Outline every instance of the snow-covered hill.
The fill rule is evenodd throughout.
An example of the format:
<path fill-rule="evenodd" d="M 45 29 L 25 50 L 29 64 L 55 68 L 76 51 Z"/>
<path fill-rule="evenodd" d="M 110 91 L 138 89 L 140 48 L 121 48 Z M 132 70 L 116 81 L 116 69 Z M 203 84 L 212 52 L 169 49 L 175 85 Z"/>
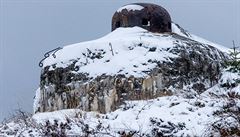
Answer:
<path fill-rule="evenodd" d="M 113 111 L 126 100 L 135 100 L 150 99 L 165 95 L 170 95 L 178 93 L 181 91 L 186 93 L 188 88 L 193 89 L 199 93 L 209 88 L 217 82 L 219 78 L 220 68 L 224 60 L 228 58 L 225 52 L 228 49 L 218 45 L 207 41 L 196 36 L 192 35 L 177 25 L 172 23 L 173 33 L 153 33 L 139 27 L 127 28 L 119 28 L 105 36 L 96 40 L 66 46 L 61 49 L 51 52 L 43 62 L 43 67 L 41 75 L 41 80 L 39 93 L 35 101 L 35 112 L 42 112 L 74 108 L 79 108 L 88 111 L 98 111 L 102 113 Z"/>
<path fill-rule="evenodd" d="M 152 33 L 138 27 L 128 28 L 120 28 L 99 39 L 95 40 L 71 45 L 52 51 L 45 55 L 46 58 L 41 62 L 43 66 L 41 74 L 41 81 L 40 86 L 36 92 L 34 103 L 34 115 L 28 115 L 22 112 L 16 116 L 0 125 L 0 136 L 111 136 L 118 137 L 133 136 L 159 136 L 215 136 L 232 135 L 240 136 L 240 120 L 239 116 L 240 108 L 240 75 L 226 70 L 223 64 L 229 57 L 226 53 L 229 49 L 203 39 L 189 33 L 178 25 L 173 23 L 172 26 L 173 33 Z"/>

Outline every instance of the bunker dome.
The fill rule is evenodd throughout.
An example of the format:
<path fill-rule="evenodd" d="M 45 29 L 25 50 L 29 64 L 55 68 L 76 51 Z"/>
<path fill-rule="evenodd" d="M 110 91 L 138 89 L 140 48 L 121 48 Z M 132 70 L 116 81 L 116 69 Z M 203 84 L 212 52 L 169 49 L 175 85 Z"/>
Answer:
<path fill-rule="evenodd" d="M 117 10 L 114 14 L 112 18 L 112 31 L 120 27 L 131 27 L 138 26 L 143 28 L 151 32 L 156 32 L 160 33 L 167 32 L 171 32 L 171 18 L 167 10 L 162 7 L 158 5 L 146 3 L 132 3 L 134 4 L 129 4 L 122 7 Z"/>

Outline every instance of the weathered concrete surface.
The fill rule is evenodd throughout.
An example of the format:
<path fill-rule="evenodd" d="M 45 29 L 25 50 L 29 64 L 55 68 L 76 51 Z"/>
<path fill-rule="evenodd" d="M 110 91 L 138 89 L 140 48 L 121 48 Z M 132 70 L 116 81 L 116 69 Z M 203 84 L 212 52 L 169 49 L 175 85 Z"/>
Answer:
<path fill-rule="evenodd" d="M 170 32 L 172 31 L 171 26 L 171 18 L 167 10 L 162 7 L 158 5 L 146 3 L 135 3 L 132 5 L 139 5 L 143 7 L 145 7 L 141 10 L 132 10 L 128 11 L 127 9 L 123 9 L 123 10 L 119 12 L 115 12 L 112 18 L 112 31 L 119 27 L 131 27 L 138 26 L 143 28 L 151 32 L 157 32 L 161 33 L 166 32 Z"/>
<path fill-rule="evenodd" d="M 56 68 L 53 70 L 49 70 L 49 66 L 43 68 L 41 76 L 41 85 L 40 83 L 41 96 L 39 101 L 40 106 L 36 112 L 40 112 L 51 111 L 70 108 L 79 108 L 88 111 L 97 111 L 103 113 L 112 111 L 119 107 L 125 100 L 135 100 L 157 98 L 155 97 L 176 94 L 177 91 L 190 92 L 185 87 L 192 87 L 198 94 L 215 84 L 219 80 L 220 70 L 223 62 L 227 57 L 226 55 L 217 49 L 209 45 L 203 44 L 176 34 L 168 34 L 172 37 L 176 39 L 174 48 L 162 49 L 166 51 L 180 56 L 176 58 L 172 58 L 168 61 L 148 60 L 148 63 L 154 63 L 158 65 L 153 70 L 146 72 L 147 76 L 138 78 L 133 76 L 127 77 L 123 74 L 109 75 L 105 75 L 97 76 L 95 79 L 88 77 L 88 74 L 78 73 L 75 72 L 74 63 L 65 68 Z M 150 50 L 149 52 L 154 52 L 154 50 Z"/>

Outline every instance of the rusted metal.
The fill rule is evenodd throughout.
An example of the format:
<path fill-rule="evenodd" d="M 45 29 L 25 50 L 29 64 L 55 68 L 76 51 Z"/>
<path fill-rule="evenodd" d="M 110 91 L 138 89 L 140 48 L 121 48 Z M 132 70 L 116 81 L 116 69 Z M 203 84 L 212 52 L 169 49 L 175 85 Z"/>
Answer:
<path fill-rule="evenodd" d="M 43 65 L 43 61 L 50 56 L 50 54 L 55 58 L 56 58 L 56 57 L 55 53 L 59 50 L 63 48 L 59 47 L 57 48 L 56 48 L 47 52 L 44 54 L 44 58 L 39 62 L 39 67 L 42 67 Z M 51 54 L 51 53 L 52 53 L 53 54 Z"/>
<path fill-rule="evenodd" d="M 128 5 L 138 5 L 144 7 L 143 9 L 139 10 L 130 10 L 124 9 L 118 12 L 118 11 L 115 12 L 112 18 L 112 31 L 120 27 L 131 27 L 138 26 L 143 28 L 149 31 L 154 32 L 162 33 L 165 32 L 170 32 L 172 31 L 171 26 L 171 18 L 167 10 L 162 7 L 158 5 L 146 3 L 136 3 Z"/>

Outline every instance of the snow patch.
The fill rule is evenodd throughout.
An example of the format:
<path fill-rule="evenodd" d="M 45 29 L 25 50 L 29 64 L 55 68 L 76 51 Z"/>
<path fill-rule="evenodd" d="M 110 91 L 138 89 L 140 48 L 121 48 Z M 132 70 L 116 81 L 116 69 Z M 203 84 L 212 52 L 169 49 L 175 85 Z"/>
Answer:
<path fill-rule="evenodd" d="M 139 5 L 133 4 L 129 5 L 127 5 L 122 7 L 117 10 L 117 12 L 120 12 L 125 9 L 129 11 L 141 10 L 145 8 L 144 7 Z"/>
<path fill-rule="evenodd" d="M 228 71 L 224 71 L 222 75 L 220 80 L 220 84 L 229 83 L 235 83 L 236 80 L 240 79 L 240 75 L 236 73 L 233 73 Z"/>

